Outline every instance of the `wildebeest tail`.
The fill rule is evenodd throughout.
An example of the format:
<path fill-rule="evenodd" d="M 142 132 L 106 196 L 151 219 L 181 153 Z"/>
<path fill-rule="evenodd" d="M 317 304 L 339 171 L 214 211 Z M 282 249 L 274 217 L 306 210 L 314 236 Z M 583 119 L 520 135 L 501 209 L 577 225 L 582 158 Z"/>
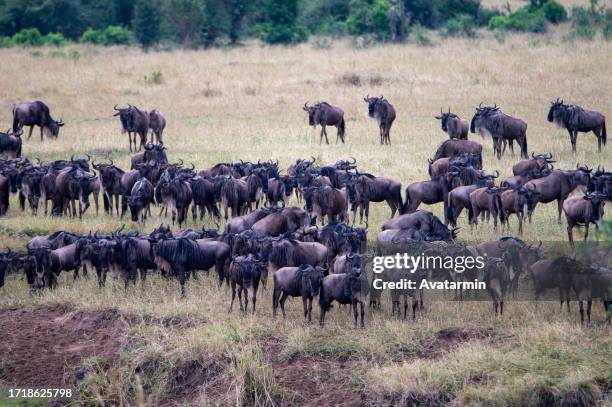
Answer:
<path fill-rule="evenodd" d="M 501 198 L 499 194 L 496 194 L 495 199 L 495 205 L 497 206 L 497 210 L 499 215 L 500 222 L 503 224 L 506 222 L 505 213 L 503 209 Z"/>
<path fill-rule="evenodd" d="M 19 206 L 22 212 L 23 211 L 25 210 L 25 202 L 26 198 L 24 194 L 20 191 L 18 197 L 19 202 Z"/>
<path fill-rule="evenodd" d="M 107 193 L 105 191 L 103 194 L 103 201 L 104 211 L 107 213 L 111 212 L 110 211 L 110 199 Z"/>
<path fill-rule="evenodd" d="M 450 223 L 452 226 L 456 226 L 456 220 L 454 219 L 454 215 L 453 200 L 451 199 L 451 195 L 449 194 L 448 198 L 448 202 L 445 215 L 446 219 L 446 221 Z"/>
<path fill-rule="evenodd" d="M 394 203 L 396 206 L 398 211 L 401 214 L 403 206 L 403 201 L 401 193 L 401 187 L 399 187 L 393 191 L 393 199 Z"/>
<path fill-rule="evenodd" d="M 338 131 L 340 135 L 340 137 L 343 143 L 344 143 L 345 129 L 345 121 L 343 116 L 338 127 Z"/>
<path fill-rule="evenodd" d="M 607 139 L 607 132 L 606 128 L 605 117 L 602 124 L 602 141 L 605 146 Z"/>
<path fill-rule="evenodd" d="M 403 214 L 407 213 L 411 203 L 409 190 L 406 187 L 405 200 L 403 203 L 404 204 L 399 207 L 401 208 L 400 213 Z"/>
<path fill-rule="evenodd" d="M 13 107 L 13 118 L 12 131 L 15 132 L 19 130 L 19 120 L 17 117 L 16 107 Z"/>
<path fill-rule="evenodd" d="M 474 216 L 474 212 L 473 207 L 471 203 L 471 202 L 467 205 L 468 215 L 468 221 L 471 223 Z"/>

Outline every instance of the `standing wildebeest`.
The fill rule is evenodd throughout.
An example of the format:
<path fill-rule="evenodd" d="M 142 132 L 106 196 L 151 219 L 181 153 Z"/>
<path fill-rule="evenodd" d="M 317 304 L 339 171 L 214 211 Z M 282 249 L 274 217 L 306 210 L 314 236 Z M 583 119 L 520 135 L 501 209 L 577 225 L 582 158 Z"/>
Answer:
<path fill-rule="evenodd" d="M 117 111 L 113 116 L 119 116 L 122 127 L 123 134 L 127 131 L 130 145 L 130 152 L 132 152 L 132 134 L 133 136 L 134 151 L 140 151 L 141 148 L 145 146 L 149 129 L 149 114 L 145 111 L 143 111 L 136 107 L 128 104 L 128 108 L 117 108 L 116 104 L 113 109 Z M 140 143 L 137 150 L 136 147 L 137 142 L 136 140 L 136 134 L 140 135 Z"/>
<path fill-rule="evenodd" d="M 403 203 L 401 193 L 401 183 L 392 179 L 384 177 L 376 177 L 370 174 L 364 173 L 358 173 L 358 180 L 356 186 L 356 190 L 359 201 L 360 213 L 360 222 L 363 222 L 363 215 L 365 210 L 366 225 L 369 217 L 369 206 L 370 202 L 381 202 L 386 201 L 391 210 L 391 214 L 390 218 L 394 218 L 396 211 L 401 214 Z"/>
<path fill-rule="evenodd" d="M 569 134 L 573 152 L 576 152 L 576 144 L 578 132 L 588 132 L 592 131 L 598 139 L 598 151 L 601 152 L 601 146 L 606 144 L 607 134 L 605 120 L 605 116 L 599 112 L 584 109 L 578 106 L 564 104 L 563 100 L 558 100 L 552 103 L 547 118 L 548 122 L 554 122 L 560 128 L 565 128 Z"/>
<path fill-rule="evenodd" d="M 154 188 L 150 181 L 143 177 L 133 185 L 127 204 L 130 210 L 132 221 L 136 222 L 140 221 L 144 223 L 147 218 L 147 216 L 150 212 L 150 206 L 154 200 Z"/>
<path fill-rule="evenodd" d="M 281 267 L 292 266 L 296 267 L 305 264 L 322 267 L 326 264 L 328 257 L 328 249 L 325 245 L 315 242 L 300 242 L 289 238 L 282 237 L 275 238 L 269 255 L 269 265 L 268 269 L 262 277 L 264 281 L 264 287 L 266 287 L 266 283 L 268 273 L 273 273 Z"/>
<path fill-rule="evenodd" d="M 187 213 L 193 199 L 192 191 L 189 183 L 184 179 L 185 177 L 179 174 L 167 178 L 163 176 L 157 186 L 156 191 L 159 190 L 159 196 L 162 201 L 157 203 L 163 203 L 164 207 L 170 209 L 173 223 L 178 222 L 179 228 L 186 219 Z"/>
<path fill-rule="evenodd" d="M 222 175 L 213 178 L 214 188 L 215 200 L 220 202 L 223 210 L 225 220 L 228 221 L 228 209 L 231 208 L 231 216 L 234 217 L 242 215 L 248 207 L 249 201 L 249 193 L 247 184 L 245 181 L 234 178 L 229 175 Z"/>
<path fill-rule="evenodd" d="M 326 215 L 330 223 L 338 218 L 343 222 L 349 222 L 349 212 L 356 202 L 356 197 L 355 186 L 351 183 L 341 189 L 334 188 L 330 186 L 311 187 L 306 191 L 305 196 L 307 209 L 311 210 L 315 221 L 319 220 L 323 226 Z"/>
<path fill-rule="evenodd" d="M 448 134 L 450 139 L 461 139 L 468 140 L 468 126 L 467 122 L 463 120 L 455 114 L 451 112 L 449 106 L 448 112 L 444 113 L 441 108 L 440 112 L 440 116 L 435 116 L 436 119 L 441 120 L 441 129 Z"/>
<path fill-rule="evenodd" d="M 445 141 L 439 146 L 434 155 L 433 161 L 446 157 L 455 157 L 464 154 L 471 154 L 476 161 L 475 166 L 478 169 L 482 169 L 482 145 L 476 142 L 470 140 L 450 139 Z"/>
<path fill-rule="evenodd" d="M 345 127 L 344 112 L 341 108 L 331 105 L 326 102 L 321 102 L 311 106 L 307 106 L 307 101 L 303 107 L 304 111 L 308 112 L 309 125 L 315 127 L 317 125 L 321 125 L 320 142 L 321 144 L 324 135 L 328 145 L 329 143 L 326 130 L 326 126 L 335 126 L 337 129 L 337 143 L 339 138 L 344 144 L 345 140 Z"/>
<path fill-rule="evenodd" d="M 214 183 L 208 179 L 203 178 L 199 176 L 195 176 L 187 180 L 191 187 L 193 200 L 192 213 L 193 220 L 195 221 L 197 216 L 197 211 L 199 208 L 200 220 L 203 220 L 206 212 L 207 212 L 212 220 L 216 223 L 220 218 L 220 214 L 214 195 Z"/>
<path fill-rule="evenodd" d="M 290 197 L 291 197 L 295 183 L 294 179 L 287 175 L 283 176 L 279 176 L 278 178 L 270 178 L 268 181 L 268 191 L 266 195 L 266 202 L 272 205 L 276 205 L 280 203 L 284 206 L 288 205 Z"/>
<path fill-rule="evenodd" d="M 232 292 L 231 302 L 228 313 L 231 313 L 236 293 L 236 285 L 239 285 L 238 292 L 240 311 L 248 312 L 248 297 L 250 292 L 252 303 L 252 313 L 255 314 L 257 292 L 262 274 L 262 268 L 266 266 L 261 264 L 261 260 L 250 254 L 247 256 L 239 256 L 234 258 L 230 264 L 228 270 L 228 277 Z M 244 308 L 242 302 L 242 296 L 244 293 Z"/>
<path fill-rule="evenodd" d="M 28 137 L 28 141 L 31 138 L 34 126 L 40 126 L 41 143 L 43 140 L 43 130 L 52 137 L 57 138 L 59 134 L 60 126 L 61 128 L 64 124 L 62 120 L 57 121 L 52 118 L 48 107 L 46 104 L 40 101 L 34 101 L 36 102 L 16 104 L 13 108 L 13 131 L 16 132 L 20 130 L 25 126 L 30 126 Z"/>
<path fill-rule="evenodd" d="M 496 257 L 487 257 L 482 270 L 483 276 L 482 280 L 485 282 L 487 290 L 493 301 L 495 315 L 498 315 L 498 307 L 499 309 L 499 314 L 503 316 L 504 306 L 504 298 L 507 291 L 511 284 L 512 277 L 503 259 Z"/>
<path fill-rule="evenodd" d="M 144 147 L 145 152 L 134 154 L 131 159 L 131 169 L 136 169 L 142 164 L 148 163 L 152 161 L 156 163 L 167 164 L 168 160 L 165 150 L 166 150 L 163 144 L 157 144 L 147 143 Z"/>
<path fill-rule="evenodd" d="M 573 228 L 576 226 L 585 225 L 585 235 L 584 240 L 587 241 L 589 230 L 589 224 L 592 223 L 595 225 L 596 231 L 599 231 L 599 227 L 603 219 L 605 202 L 603 201 L 604 195 L 597 193 L 584 195 L 583 197 L 573 197 L 566 200 L 563 204 L 563 210 L 565 214 L 567 222 L 567 231 L 569 240 L 573 245 Z"/>
<path fill-rule="evenodd" d="M 534 210 L 537 203 L 548 203 L 557 200 L 558 210 L 558 222 L 561 223 L 561 215 L 563 204 L 567 198 L 577 187 L 582 185 L 586 187 L 589 183 L 591 170 L 587 167 L 577 165 L 576 170 L 563 171 L 561 170 L 555 170 L 548 176 L 530 181 L 525 184 L 525 188 L 538 192 L 534 205 Z"/>
<path fill-rule="evenodd" d="M 529 190 L 522 186 L 515 189 L 508 189 L 502 192 L 500 196 L 501 200 L 501 210 L 506 221 L 506 226 L 509 231 L 509 216 L 514 213 L 518 217 L 519 231 L 519 235 L 523 233 L 523 220 L 528 217 L 531 219 L 531 214 L 535 204 L 535 196 L 538 194 L 532 190 Z"/>
<path fill-rule="evenodd" d="M 24 132 L 21 130 L 11 132 L 3 133 L 0 132 L 0 157 L 4 157 L 8 159 L 13 159 L 21 157 L 23 140 L 22 142 L 21 136 Z"/>
<path fill-rule="evenodd" d="M 458 218 L 464 208 L 469 208 L 471 204 L 470 201 L 470 194 L 477 189 L 483 187 L 491 187 L 495 185 L 495 180 L 499 175 L 498 171 L 495 175 L 490 175 L 482 174 L 478 176 L 475 184 L 460 186 L 452 189 L 448 194 L 445 216 L 445 222 L 450 224 L 451 226 L 456 227 Z"/>
<path fill-rule="evenodd" d="M 382 95 L 379 97 L 369 97 L 369 95 L 364 98 L 364 100 L 368 105 L 368 113 L 369 117 L 374 118 L 378 122 L 380 133 L 380 144 L 391 144 L 390 137 L 390 129 L 396 117 L 396 113 L 394 107 Z"/>
<path fill-rule="evenodd" d="M 153 142 L 153 136 L 155 136 L 156 142 L 158 144 L 163 144 L 163 132 L 165 128 L 166 124 L 166 120 L 162 113 L 157 110 L 152 110 L 149 114 L 149 128 L 152 134 L 151 137 L 151 142 Z"/>
<path fill-rule="evenodd" d="M 483 137 L 488 136 L 492 137 L 494 150 L 498 159 L 501 159 L 502 153 L 502 142 L 510 141 L 510 148 L 513 154 L 513 141 L 516 140 L 521 149 L 521 157 L 528 158 L 527 143 L 527 125 L 523 120 L 509 116 L 499 110 L 498 106 L 493 107 L 477 107 L 476 112 L 470 124 L 470 130 L 473 134 L 477 132 Z"/>
<path fill-rule="evenodd" d="M 532 151 L 532 159 L 527 159 L 521 160 L 512 167 L 513 175 L 517 176 L 527 171 L 539 170 L 548 169 L 552 170 L 553 168 L 551 164 L 556 162 L 552 158 L 552 153 L 545 154 L 541 154 L 535 155 Z"/>
<path fill-rule="evenodd" d="M 446 174 L 435 177 L 430 180 L 415 182 L 409 185 L 406 189 L 404 202 L 401 214 L 413 212 L 423 203 L 430 205 L 443 202 L 444 208 L 446 214 L 448 194 L 454 187 L 461 186 L 458 178 L 459 172 L 447 172 Z"/>
<path fill-rule="evenodd" d="M 478 225 L 478 215 L 486 212 L 487 216 L 487 221 L 489 216 L 493 216 L 494 228 L 496 231 L 498 216 L 503 226 L 505 219 L 500 196 L 500 190 L 496 187 L 481 187 L 470 193 L 470 207 L 468 208 L 469 212 L 469 224 Z"/>
<path fill-rule="evenodd" d="M 302 265 L 298 267 L 284 267 L 277 270 L 273 276 L 274 283 L 273 300 L 273 317 L 276 317 L 279 304 L 284 318 L 286 317 L 284 305 L 288 297 L 302 297 L 303 304 L 304 318 L 311 322 L 312 303 L 313 298 L 319 295 L 320 287 L 326 271 L 324 267 L 314 267 L 310 265 Z"/>
<path fill-rule="evenodd" d="M 319 304 L 321 309 L 320 320 L 320 325 L 324 326 L 326 313 L 332 306 L 334 300 L 341 304 L 351 304 L 353 308 L 354 320 L 355 327 L 357 327 L 358 317 L 358 311 L 357 304 L 360 304 L 360 319 L 361 327 L 364 328 L 365 308 L 365 303 L 368 287 L 368 283 L 367 278 L 360 268 L 353 268 L 350 273 L 344 274 L 331 274 L 323 278 L 321 285 L 319 297 Z"/>

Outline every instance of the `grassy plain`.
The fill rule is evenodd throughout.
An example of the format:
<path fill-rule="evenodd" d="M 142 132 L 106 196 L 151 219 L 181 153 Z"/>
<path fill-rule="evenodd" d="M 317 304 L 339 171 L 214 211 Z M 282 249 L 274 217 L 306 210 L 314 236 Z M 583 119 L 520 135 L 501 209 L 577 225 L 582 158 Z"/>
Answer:
<path fill-rule="evenodd" d="M 361 170 L 397 178 L 404 185 L 427 178 L 427 161 L 445 137 L 433 115 L 448 107 L 468 121 L 479 102 L 500 104 L 504 111 L 528 122 L 529 151 L 554 153 L 557 168 L 573 168 L 578 164 L 612 166 L 610 145 L 598 154 L 595 136 L 580 134 L 577 153 L 572 155 L 567 134 L 546 121 L 549 101 L 558 98 L 609 114 L 612 110 L 611 44 L 607 42 L 565 42 L 558 35 L 537 36 L 512 35 L 502 43 L 487 37 L 476 40 L 448 39 L 429 47 L 387 45 L 359 49 L 346 42 L 306 44 L 291 48 L 250 45 L 232 49 L 144 52 L 135 49 L 78 47 L 60 53 L 50 50 L 0 50 L 0 124 L 9 128 L 11 105 L 17 101 L 46 100 L 54 116 L 67 122 L 58 140 L 39 141 L 38 132 L 24 146 L 24 155 L 50 160 L 88 153 L 100 160 L 110 154 L 119 166 L 129 167 L 126 135 L 121 135 L 112 107 L 129 103 L 163 112 L 169 121 L 165 136 L 171 161 L 181 159 L 201 169 L 222 161 L 278 159 L 283 169 L 297 158 L 315 156 L 321 164 L 354 156 Z M 123 333 L 130 343 L 111 361 L 92 357 L 83 362 L 84 379 L 78 383 L 79 403 L 114 405 L 146 404 L 233 405 L 436 405 L 448 403 L 455 405 L 592 405 L 610 403 L 612 346 L 610 328 L 603 325 L 602 306 L 594 305 L 594 326 L 581 329 L 575 314 L 558 313 L 558 304 L 542 304 L 536 312 L 533 303 L 509 302 L 504 318 L 494 318 L 489 302 L 432 302 L 414 323 L 391 318 L 388 302 L 382 311 L 368 312 L 365 330 L 354 330 L 346 308 L 333 310 L 325 329 L 302 324 L 300 301 L 290 301 L 287 321 L 271 320 L 270 291 L 261 291 L 256 315 L 227 314 L 229 291 L 217 289 L 212 277 L 189 282 L 187 299 L 180 299 L 177 283 L 154 278 L 126 294 L 115 281 L 100 292 L 93 278 L 75 281 L 63 275 L 59 289 L 32 297 L 22 279 L 11 275 L 0 295 L 0 308 L 33 309 L 42 306 L 60 306 L 79 311 L 118 310 L 127 323 Z M 80 232 L 99 229 L 109 232 L 123 223 L 118 219 L 89 212 L 82 221 L 21 214 L 14 199 L 8 215 L 0 220 L 0 244 L 22 249 L 30 235 L 64 228 Z M 337 146 L 333 129 L 330 146 L 319 145 L 318 132 L 308 127 L 301 105 L 323 99 L 343 107 L 347 121 L 347 144 Z M 369 118 L 362 98 L 368 94 L 388 97 L 399 114 L 391 133 L 392 146 L 380 147 L 375 123 Z M 556 205 L 539 206 L 523 237 L 527 240 L 565 240 L 565 225 L 556 224 Z M 484 140 L 484 168 L 509 176 L 518 155 L 507 154 L 500 162 L 493 157 L 490 140 Z M 461 240 L 481 240 L 499 237 L 487 223 L 472 232 L 462 218 Z M 382 222 L 389 216 L 387 206 L 376 204 L 370 219 L 370 239 L 374 240 Z M 150 80 L 153 72 L 161 72 L 159 84 Z M 161 223 L 155 218 L 143 230 Z M 442 216 L 440 204 L 431 209 Z"/>

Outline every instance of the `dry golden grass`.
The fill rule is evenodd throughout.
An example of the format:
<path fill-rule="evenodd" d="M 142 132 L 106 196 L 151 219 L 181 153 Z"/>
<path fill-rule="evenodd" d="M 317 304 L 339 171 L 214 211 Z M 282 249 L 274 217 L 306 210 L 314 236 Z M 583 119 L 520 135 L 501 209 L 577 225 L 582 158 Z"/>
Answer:
<path fill-rule="evenodd" d="M 109 152 L 119 166 L 129 166 L 126 136 L 121 134 L 112 107 L 129 103 L 163 112 L 169 120 L 165 138 L 171 160 L 181 158 L 201 169 L 221 161 L 278 159 L 283 169 L 297 158 L 315 156 L 321 164 L 355 156 L 362 170 L 395 178 L 406 186 L 411 182 L 427 179 L 427 160 L 445 138 L 433 116 L 447 106 L 468 121 L 479 102 L 499 104 L 507 113 L 523 118 L 528 124 L 529 151 L 554 153 L 557 168 L 574 168 L 576 163 L 612 166 L 611 146 L 598 153 L 594 135 L 579 135 L 577 155 L 571 153 L 567 134 L 546 121 L 549 101 L 558 97 L 600 111 L 610 117 L 612 80 L 609 71 L 612 44 L 605 42 L 564 42 L 552 34 L 540 37 L 513 34 L 502 45 L 491 38 L 472 41 L 450 39 L 428 48 L 388 45 L 359 50 L 341 41 L 324 50 L 307 43 L 294 48 L 268 47 L 255 44 L 229 50 L 144 52 L 135 49 L 78 47 L 79 60 L 49 56 L 50 51 L 0 50 L 4 64 L 0 64 L 0 124 L 9 127 L 12 103 L 40 99 L 50 104 L 53 116 L 66 122 L 59 139 L 40 143 L 37 132 L 24 146 L 25 155 L 50 160 L 88 152 L 100 160 Z M 134 399 L 135 368 L 153 360 L 161 362 L 147 400 L 151 403 L 168 389 L 172 369 L 183 360 L 233 361 L 225 371 L 231 386 L 224 404 L 290 402 L 282 386 L 276 385 L 259 350 L 270 351 L 269 342 L 280 343 L 281 358 L 315 355 L 350 361 L 360 366 L 349 385 L 364 393 L 368 400 L 392 404 L 412 394 L 420 400 L 435 397 L 457 398 L 459 405 L 518 405 L 546 398 L 532 395 L 545 388 L 561 399 L 574 392 L 604 399 L 600 389 L 610 385 L 610 330 L 600 326 L 585 330 L 576 326 L 576 314 L 557 313 L 557 304 L 544 305 L 536 312 L 531 304 L 509 303 L 504 318 L 494 318 L 489 303 L 433 302 L 414 324 L 390 319 L 389 310 L 368 313 L 365 331 L 355 331 L 346 310 L 334 310 L 324 331 L 302 323 L 300 301 L 291 302 L 287 321 L 271 321 L 270 291 L 260 292 L 257 316 L 226 315 L 230 292 L 216 289 L 211 277 L 189 282 L 187 299 L 180 300 L 178 286 L 153 277 L 144 290 L 137 287 L 126 296 L 119 284 L 112 282 L 100 292 L 92 278 L 73 282 L 71 277 L 62 276 L 58 290 L 31 297 L 22 279 L 10 277 L 0 296 L 0 307 L 29 307 L 65 303 L 80 309 L 118 308 L 121 312 L 143 316 L 175 317 L 191 321 L 194 325 L 180 331 L 140 323 L 132 332 L 137 344 L 119 366 L 110 368 L 121 380 L 109 383 L 110 372 L 92 373 L 82 386 L 82 395 L 88 402 L 93 388 L 101 388 L 115 404 Z M 14 200 L 7 217 L 0 219 L 0 244 L 22 248 L 27 237 L 20 232 L 36 233 L 64 228 L 81 232 L 93 229 L 111 230 L 122 223 L 116 218 L 88 213 L 82 221 L 22 215 Z M 309 128 L 301 106 L 306 101 L 325 100 L 343 107 L 347 121 L 347 145 L 335 145 L 335 131 L 330 131 L 332 145 L 319 145 L 318 132 Z M 379 146 L 376 124 L 368 118 L 363 96 L 384 94 L 398 110 L 390 147 Z M 422 358 L 441 330 L 454 327 L 486 333 L 431 363 Z M 533 224 L 526 227 L 524 239 L 565 240 L 565 225 L 557 225 L 555 204 L 537 207 Z M 508 176 L 518 156 L 507 155 L 500 161 L 493 158 L 490 140 L 484 140 L 484 168 Z M 461 239 L 478 240 L 498 237 L 486 223 L 472 234 L 462 218 Z M 375 206 L 370 220 L 371 240 L 389 213 L 385 204 Z M 160 84 L 147 83 L 143 78 L 156 70 L 162 73 Z M 200 389 L 195 404 L 205 404 L 209 395 Z M 594 320 L 605 319 L 600 305 L 594 305 Z M 464 374 L 474 371 L 486 379 L 468 380 Z M 359 87 L 345 80 L 359 76 Z M 505 353 L 521 358 L 516 364 Z M 441 204 L 432 209 L 441 216 Z M 145 229 L 160 223 L 154 219 Z"/>

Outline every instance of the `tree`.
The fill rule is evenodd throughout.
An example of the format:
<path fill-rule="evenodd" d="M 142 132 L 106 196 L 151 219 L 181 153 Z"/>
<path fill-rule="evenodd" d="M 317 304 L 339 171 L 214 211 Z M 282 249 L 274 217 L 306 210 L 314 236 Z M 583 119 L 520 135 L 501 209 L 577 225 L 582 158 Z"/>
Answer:
<path fill-rule="evenodd" d="M 161 35 L 160 23 L 161 24 L 160 4 L 159 0 L 137 0 L 134 7 L 134 14 L 132 22 L 132 28 L 135 36 L 138 41 L 143 47 L 147 48 L 159 42 Z"/>
<path fill-rule="evenodd" d="M 201 44 L 203 34 L 205 30 L 206 12 L 205 4 L 200 0 L 170 0 L 167 14 L 170 22 L 176 30 L 178 40 L 183 47 L 190 48 L 196 47 Z"/>
<path fill-rule="evenodd" d="M 283 43 L 294 43 L 303 41 L 307 39 L 308 33 L 305 28 L 297 24 L 298 12 L 298 0 L 268 0 L 266 6 L 266 27 L 264 31 L 264 37 L 265 41 L 272 44 Z"/>
<path fill-rule="evenodd" d="M 233 45 L 238 41 L 243 21 L 245 17 L 250 10 L 250 5 L 253 3 L 249 0 L 227 0 L 227 6 L 229 7 L 230 21 L 230 26 L 229 35 L 230 41 Z"/>

